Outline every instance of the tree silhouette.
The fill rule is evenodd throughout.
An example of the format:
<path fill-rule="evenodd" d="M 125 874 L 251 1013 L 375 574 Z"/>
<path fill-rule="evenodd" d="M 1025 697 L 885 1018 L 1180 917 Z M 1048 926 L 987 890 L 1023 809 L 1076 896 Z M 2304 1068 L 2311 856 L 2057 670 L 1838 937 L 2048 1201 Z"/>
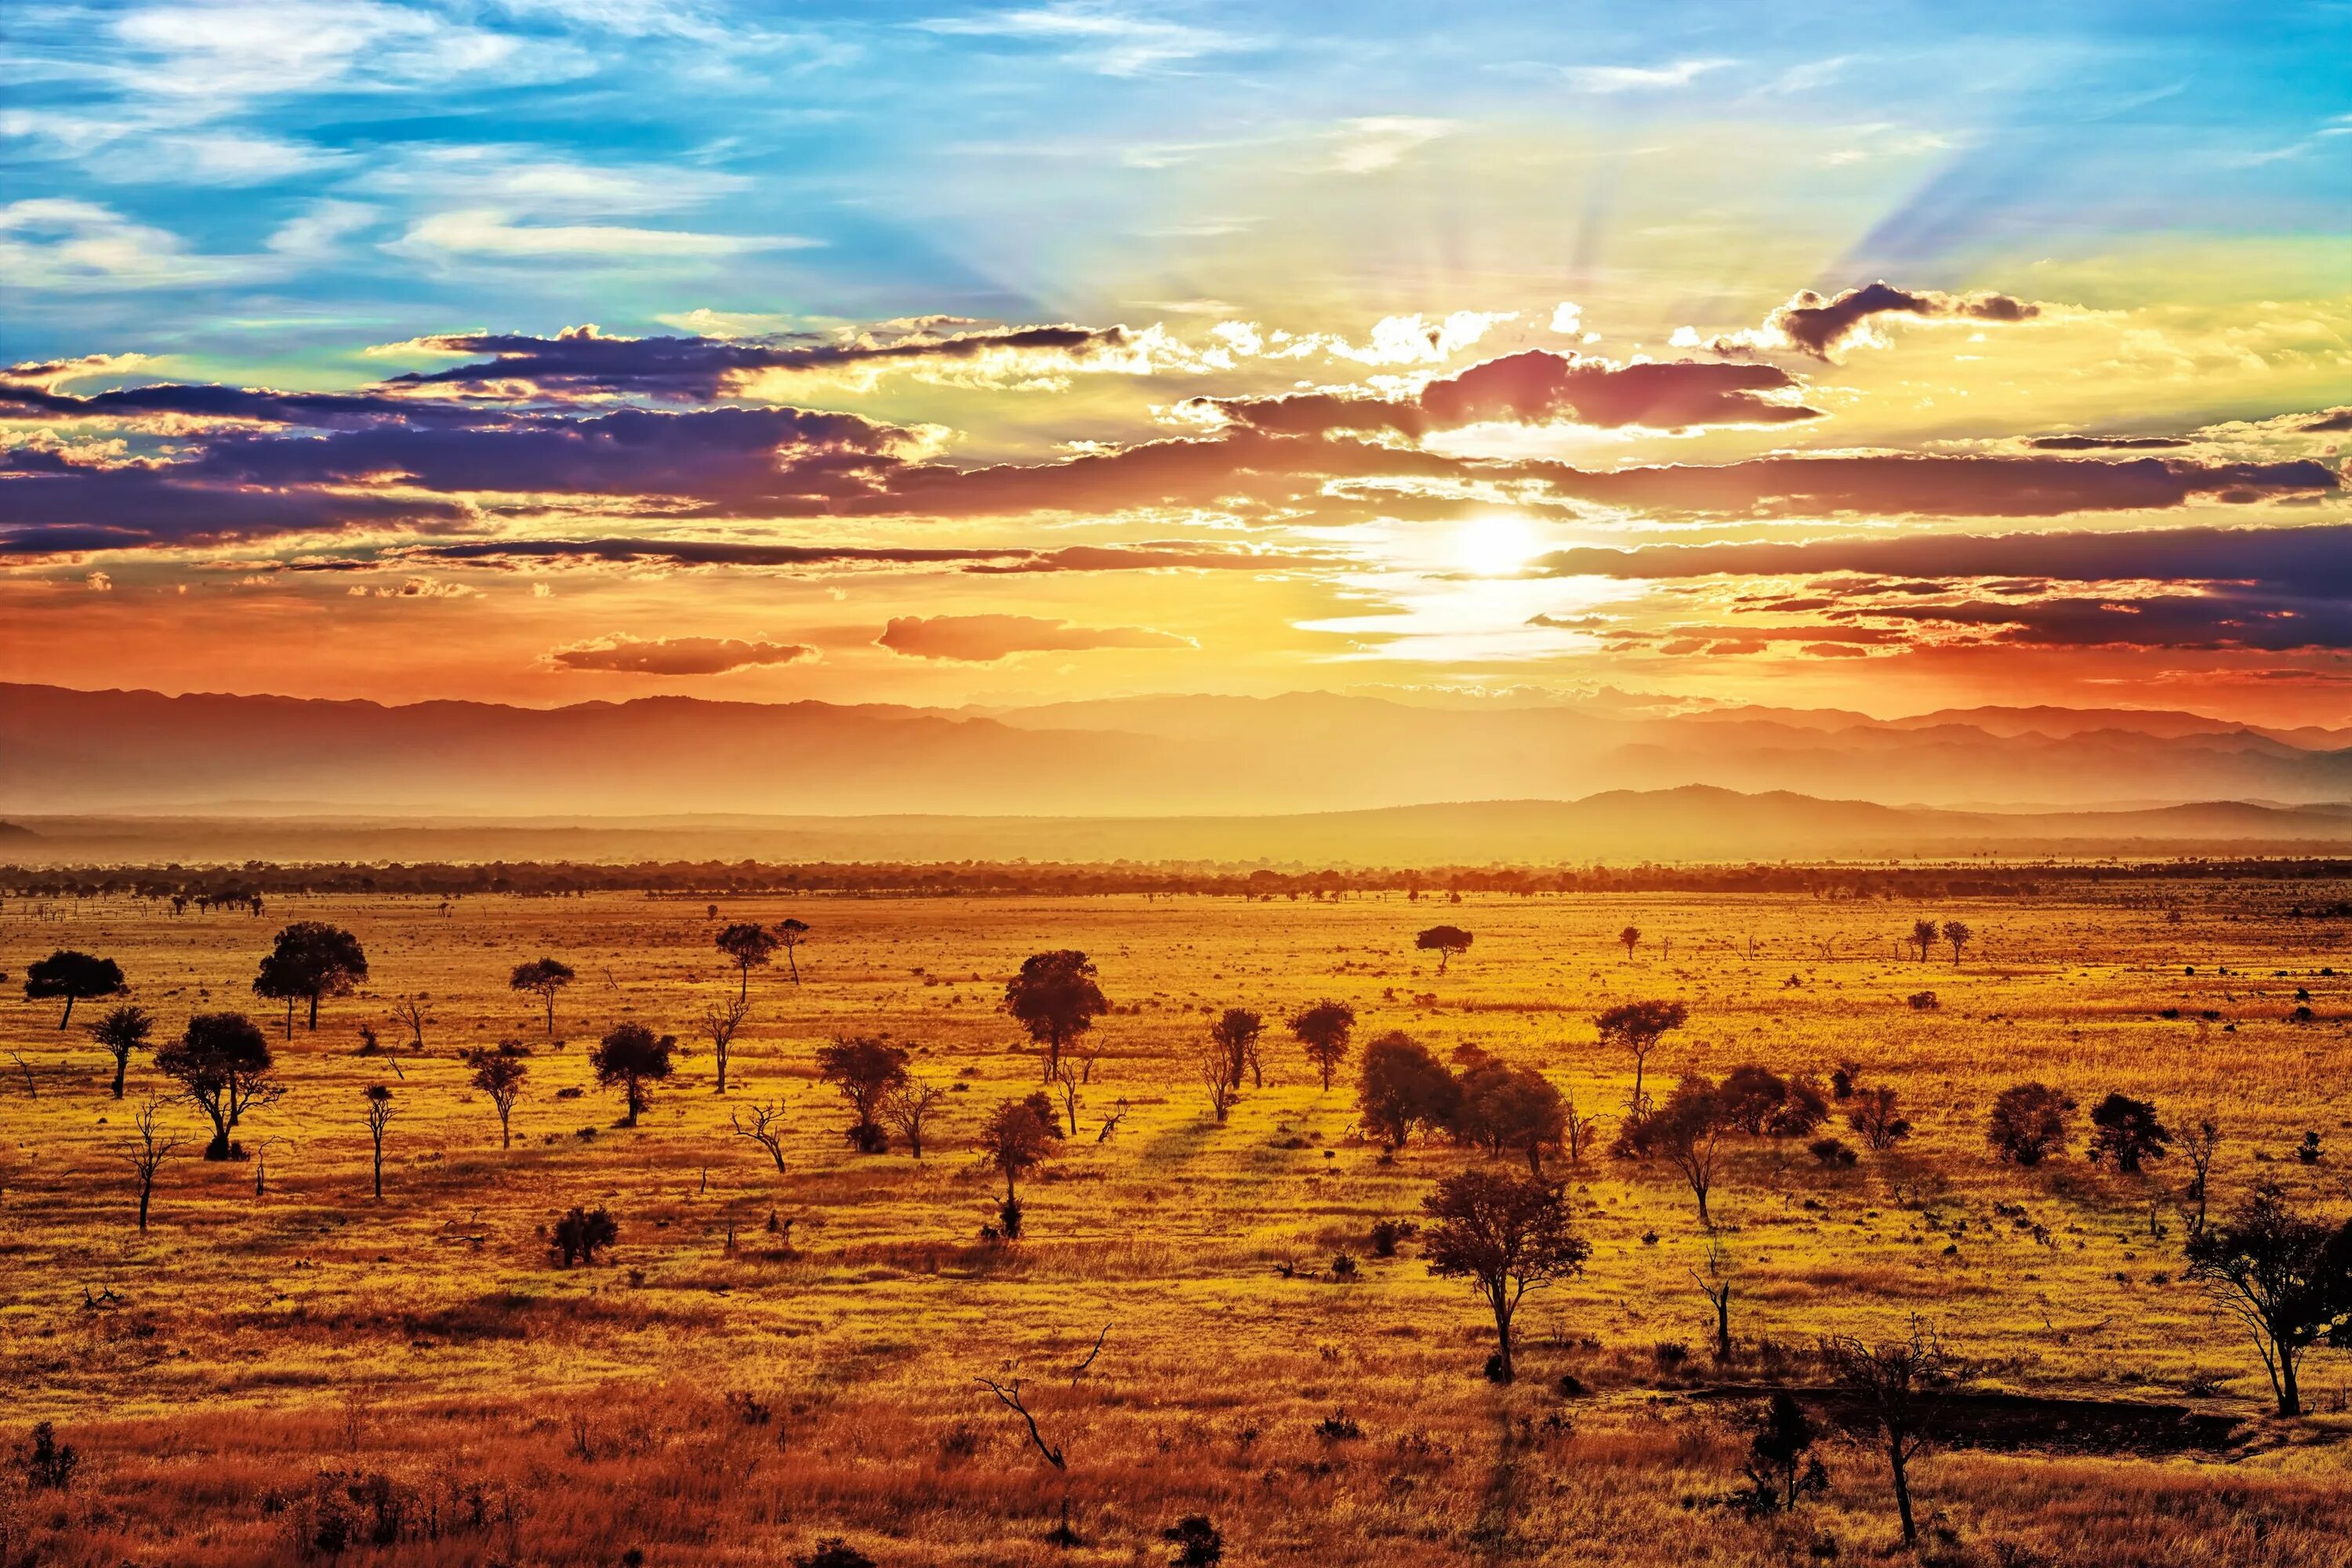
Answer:
<path fill-rule="evenodd" d="M 1496 1382 L 1509 1383 L 1515 1375 L 1512 1325 L 1517 1310 L 1528 1291 L 1581 1272 L 1590 1246 L 1575 1234 L 1561 1188 L 1538 1180 L 1474 1169 L 1445 1177 L 1423 1202 L 1430 1222 L 1423 1234 L 1424 1253 L 1432 1274 L 1468 1279 L 1492 1311 L 1498 1342 L 1493 1373 Z"/>
<path fill-rule="evenodd" d="M 142 1235 L 147 1231 L 152 1190 L 161 1166 L 180 1147 L 178 1140 L 162 1136 L 158 1117 L 163 1102 L 152 1096 L 134 1112 L 134 1142 L 126 1154 L 137 1182 L 137 1228 Z"/>
<path fill-rule="evenodd" d="M 242 1013 L 215 1013 L 192 1016 L 182 1037 L 156 1050 L 156 1069 L 181 1083 L 185 1093 L 211 1119 L 215 1133 L 204 1152 L 207 1162 L 232 1158 L 231 1135 L 247 1112 L 277 1100 L 284 1090 L 273 1075 L 273 1058 L 261 1030 Z"/>
<path fill-rule="evenodd" d="M 1733 1500 L 1759 1513 L 1793 1512 L 1806 1494 L 1825 1492 L 1830 1485 L 1826 1469 L 1812 1450 L 1820 1435 L 1790 1392 L 1775 1390 L 1757 1422 L 1744 1473 L 1750 1486 Z"/>
<path fill-rule="evenodd" d="M 802 983 L 797 972 L 796 949 L 805 939 L 811 928 L 808 924 L 795 918 L 788 917 L 777 923 L 774 930 L 779 945 L 786 952 L 790 976 L 795 986 Z"/>
<path fill-rule="evenodd" d="M 1092 1027 L 1095 1018 L 1110 1008 L 1097 983 L 1097 968 L 1080 950 L 1057 950 L 1035 954 L 1024 961 L 1017 973 L 1006 984 L 1005 1008 L 1042 1050 L 1042 1079 L 1051 1080 L 1066 1047 Z"/>
<path fill-rule="evenodd" d="M 1359 1090 L 1360 1114 L 1364 1126 L 1377 1135 L 1390 1154 L 1403 1146 L 1414 1126 L 1451 1127 L 1460 1115 L 1461 1089 L 1450 1070 L 1414 1038 L 1401 1031 L 1390 1031 L 1370 1041 L 1363 1053 Z"/>
<path fill-rule="evenodd" d="M 754 1142 L 768 1152 L 779 1175 L 786 1171 L 782 1144 L 787 1127 L 783 1118 L 784 1107 L 781 1101 L 759 1103 L 748 1108 L 751 1119 L 748 1125 L 742 1119 L 742 1112 L 730 1110 L 730 1126 L 735 1135 Z"/>
<path fill-rule="evenodd" d="M 319 1005 L 321 997 L 347 995 L 369 974 L 368 962 L 356 936 L 345 930 L 320 921 L 298 921 L 278 931 L 272 952 L 263 959 L 252 988 L 256 995 L 288 1003 L 286 1034 L 291 1038 L 293 1005 L 299 1000 L 308 1000 L 308 1028 L 316 1030 Z"/>
<path fill-rule="evenodd" d="M 673 1070 L 672 1054 L 676 1044 L 675 1036 L 656 1036 L 647 1026 L 637 1023 L 624 1023 L 606 1034 L 590 1055 L 590 1063 L 600 1084 L 609 1088 L 617 1084 L 624 1089 L 626 1110 L 624 1125 L 635 1128 L 641 1112 L 650 1102 L 653 1084 L 669 1077 Z"/>
<path fill-rule="evenodd" d="M 1987 1140 L 2000 1159 L 2027 1168 L 2037 1166 L 2049 1155 L 2063 1152 L 2067 1138 L 2066 1111 L 2070 1108 L 2061 1093 L 2036 1081 L 2010 1086 L 1996 1097 L 1987 1121 Z"/>
<path fill-rule="evenodd" d="M 1636 926 L 1629 924 L 1618 933 L 1617 941 L 1626 948 L 1629 963 L 1635 950 L 1643 940 L 1643 932 Z"/>
<path fill-rule="evenodd" d="M 572 967 L 551 956 L 518 964 L 513 968 L 509 984 L 512 990 L 535 994 L 543 1001 L 546 1036 L 552 1037 L 554 1004 L 558 992 L 573 982 L 576 973 Z"/>
<path fill-rule="evenodd" d="M 1873 1087 L 1855 1091 L 1847 1122 L 1871 1151 L 1882 1153 L 1912 1132 L 1912 1124 L 1900 1116 L 1898 1092 L 1890 1087 Z"/>
<path fill-rule="evenodd" d="M 568 1269 L 575 1261 L 593 1266 L 596 1252 L 610 1247 L 617 1241 L 617 1224 L 608 1211 L 601 1207 L 592 1210 L 575 1206 L 556 1221 L 551 1234 L 551 1253 Z"/>
<path fill-rule="evenodd" d="M 1958 966 L 1961 961 L 1963 949 L 1973 940 L 1974 933 L 1969 925 L 1958 920 L 1945 921 L 1942 928 L 1942 938 L 1952 949 L 1954 965 Z"/>
<path fill-rule="evenodd" d="M 2086 1148 L 2087 1157 L 2095 1163 L 2112 1156 L 2118 1173 L 2138 1174 L 2146 1160 L 2165 1158 L 2173 1134 L 2160 1122 L 2155 1104 L 2112 1091 L 2093 1109 L 2090 1118 L 2095 1132 Z"/>
<path fill-rule="evenodd" d="M 1909 1337 L 1873 1346 L 1853 1336 L 1824 1336 L 1820 1344 L 1821 1356 L 1832 1377 L 1875 1429 L 1887 1458 L 1904 1542 L 1914 1547 L 1916 1537 L 1907 1466 L 1927 1445 L 1927 1419 L 1935 1394 L 1953 1380 L 1958 1371 L 1932 1333 L 1915 1321 Z"/>
<path fill-rule="evenodd" d="M 1416 935 L 1415 945 L 1419 951 L 1437 951 L 1440 954 L 1440 965 L 1437 973 L 1443 975 L 1446 973 L 1450 958 L 1469 949 L 1474 940 L 1472 933 L 1452 925 L 1439 925 L 1423 931 Z"/>
<path fill-rule="evenodd" d="M 89 1030 L 94 1040 L 108 1050 L 116 1066 L 111 1084 L 111 1097 L 119 1101 L 123 1098 L 128 1061 L 134 1051 L 145 1047 L 156 1021 L 137 1005 L 124 1005 L 111 1009 Z"/>
<path fill-rule="evenodd" d="M 1226 1055 L 1225 1081 L 1237 1090 L 1244 1073 L 1255 1055 L 1264 1026 L 1261 1015 L 1253 1010 L 1233 1006 L 1224 1010 L 1211 1029 L 1211 1038 Z M 1218 1120 L 1223 1121 L 1222 1109 Z"/>
<path fill-rule="evenodd" d="M 716 1072 L 715 1093 L 727 1093 L 730 1054 L 733 1039 L 749 1014 L 748 999 L 740 996 L 736 999 L 708 1005 L 702 1016 L 703 1031 L 712 1045 Z"/>
<path fill-rule="evenodd" d="M 715 939 L 715 945 L 736 963 L 740 972 L 739 1000 L 748 1000 L 748 978 L 752 968 L 767 965 L 780 943 L 778 938 L 756 922 L 737 922 L 726 926 Z"/>
<path fill-rule="evenodd" d="M 1934 920 L 1923 919 L 1915 921 L 1912 932 L 1912 941 L 1918 950 L 1919 960 L 1923 963 L 1927 959 L 1929 950 L 1937 941 L 1940 933 L 1937 923 Z"/>
<path fill-rule="evenodd" d="M 1459 1128 L 1464 1136 L 1484 1146 L 1492 1156 L 1509 1152 L 1526 1159 L 1531 1176 L 1540 1176 L 1543 1151 L 1558 1146 L 1566 1130 L 1567 1111 L 1560 1093 L 1540 1072 L 1524 1067 L 1513 1067 L 1490 1058 L 1476 1062 L 1460 1076 L 1461 1103 Z"/>
<path fill-rule="evenodd" d="M 1006 1237 L 1017 1237 L 1021 1230 L 1015 1179 L 1050 1157 L 1058 1140 L 1052 1125 L 1030 1101 L 1002 1101 L 982 1125 L 974 1143 L 983 1164 L 1004 1174 L 1006 1194 L 1002 1211 Z"/>
<path fill-rule="evenodd" d="M 1213 1033 L 1200 1044 L 1196 1056 L 1196 1073 L 1210 1095 L 1212 1109 L 1216 1121 L 1222 1125 L 1227 1121 L 1230 1109 L 1238 1098 L 1239 1087 L 1235 1078 L 1232 1050 Z"/>
<path fill-rule="evenodd" d="M 380 1201 L 383 1196 L 383 1165 L 384 1140 L 389 1126 L 396 1113 L 393 1091 L 388 1086 L 378 1084 L 368 1087 L 364 1091 L 366 1121 L 373 1145 L 373 1196 Z"/>
<path fill-rule="evenodd" d="M 1683 1026 L 1687 1021 L 1687 1007 L 1679 1001 L 1643 1001 L 1619 1005 L 1601 1013 L 1593 1020 L 1601 1041 L 1631 1050 L 1636 1060 L 1636 1079 L 1628 1108 L 1636 1116 L 1647 1110 L 1643 1087 L 1646 1060 L 1666 1033 Z"/>
<path fill-rule="evenodd" d="M 27 1000 L 65 1000 L 58 1028 L 66 1029 L 77 1001 L 121 994 L 127 989 L 120 965 L 113 960 L 97 957 L 76 951 L 61 950 L 27 965 L 22 989 Z"/>
<path fill-rule="evenodd" d="M 490 1098 L 500 1121 L 502 1149 L 510 1148 L 510 1113 L 518 1100 L 530 1068 L 522 1051 L 512 1042 L 503 1042 L 496 1048 L 479 1047 L 467 1051 L 462 1059 L 471 1070 L 470 1083 Z"/>
<path fill-rule="evenodd" d="M 927 1128 L 948 1097 L 947 1091 L 937 1085 L 910 1077 L 887 1092 L 879 1104 L 879 1116 L 906 1140 L 911 1158 L 921 1160 Z"/>
<path fill-rule="evenodd" d="M 1721 1154 L 1721 1137 L 1726 1126 L 1723 1103 L 1717 1086 L 1703 1076 L 1695 1075 L 1683 1079 L 1657 1110 L 1629 1125 L 1627 1142 L 1636 1153 L 1661 1155 L 1682 1174 L 1693 1194 L 1701 1225 L 1712 1228 L 1710 1196 Z"/>
<path fill-rule="evenodd" d="M 1287 1026 L 1319 1071 L 1323 1089 L 1329 1089 L 1333 1070 L 1347 1059 L 1355 1016 L 1352 1007 L 1344 1003 L 1326 1000 L 1311 1005 L 1292 1016 Z"/>
<path fill-rule="evenodd" d="M 816 1052 L 820 1079 L 833 1085 L 855 1112 L 855 1122 L 846 1134 L 851 1143 L 864 1152 L 880 1152 L 887 1148 L 887 1139 L 877 1114 L 886 1094 L 908 1081 L 908 1052 L 870 1037 L 843 1037 Z"/>
<path fill-rule="evenodd" d="M 2301 1415 L 2298 1365 L 2305 1352 L 2325 1335 L 2348 1339 L 2342 1326 L 2352 1313 L 2352 1220 L 2333 1228 L 2299 1212 L 2275 1179 L 2264 1178 L 2221 1222 L 2203 1228 L 2188 1241 L 2189 1276 L 2201 1283 L 2211 1300 L 2247 1327 L 2269 1376 L 2282 1418 Z"/>

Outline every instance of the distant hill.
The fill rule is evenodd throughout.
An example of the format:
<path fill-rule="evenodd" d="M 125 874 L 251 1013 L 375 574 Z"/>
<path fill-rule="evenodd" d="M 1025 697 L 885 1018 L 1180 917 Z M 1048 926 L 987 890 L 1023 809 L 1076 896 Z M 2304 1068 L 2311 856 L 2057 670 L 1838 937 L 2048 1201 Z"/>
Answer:
<path fill-rule="evenodd" d="M 1890 721 L 1842 712 L 1728 708 L 1683 715 L 1624 703 L 1439 708 L 1345 694 L 1153 697 L 1055 704 L 984 713 L 820 703 L 754 704 L 668 696 L 543 710 L 453 700 L 403 704 L 0 686 L 0 808 L 12 814 L 215 811 L 232 802 L 299 801 L 314 810 L 525 816 L 708 813 L 1103 816 L 1313 813 L 1469 800 L 1565 800 L 1703 785 L 1744 793 L 1953 807 L 2033 803 L 2069 809 L 2236 799 L 2307 805 L 2352 799 L 2352 752 L 2333 731 L 2264 731 L 2177 713 L 2044 709 L 1962 710 Z"/>

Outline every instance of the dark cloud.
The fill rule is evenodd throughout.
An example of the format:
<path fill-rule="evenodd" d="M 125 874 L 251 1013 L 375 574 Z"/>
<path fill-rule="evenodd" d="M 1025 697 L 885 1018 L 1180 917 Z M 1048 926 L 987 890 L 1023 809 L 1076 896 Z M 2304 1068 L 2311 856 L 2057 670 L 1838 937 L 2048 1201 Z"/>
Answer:
<path fill-rule="evenodd" d="M 2352 432 L 2352 407 L 2335 409 L 2313 416 L 2297 426 L 2296 430 L 2305 433 L 2336 433 Z"/>
<path fill-rule="evenodd" d="M 548 657 L 554 665 L 575 670 L 639 674 L 667 677 L 717 675 L 745 668 L 777 665 L 814 657 L 815 649 L 803 645 L 696 637 L 643 639 L 625 635 L 617 635 L 553 650 Z"/>
<path fill-rule="evenodd" d="M 1760 331 L 1717 339 L 1707 346 L 1719 352 L 1740 353 L 1758 348 L 1781 347 L 1828 362 L 1875 316 L 1906 315 L 1919 318 L 1961 318 L 1997 322 L 2016 322 L 2038 317 L 2043 307 L 2002 294 L 1956 295 L 1929 290 L 1906 290 L 1880 280 L 1826 298 L 1811 289 L 1802 290 L 1767 317 Z"/>
<path fill-rule="evenodd" d="M 1113 648 L 1132 649 L 1189 648 L 1195 646 L 1190 639 L 1142 627 L 1088 628 L 1054 620 L 1011 615 L 976 615 L 893 618 L 877 641 L 878 646 L 909 657 L 971 662 L 990 662 L 1024 651 L 1073 651 Z"/>
<path fill-rule="evenodd" d="M 0 467 L 0 555 L 27 555 L 182 545 L 280 535 L 375 529 L 447 530 L 478 521 L 475 508 L 462 502 L 327 490 L 180 482 L 172 470 L 136 467 L 100 468 L 42 461 L 49 455 L 16 450 Z"/>
<path fill-rule="evenodd" d="M 788 569 L 837 565 L 945 565 L 972 574 L 997 574 L 1166 570 L 1282 570 L 1336 563 L 1336 557 L 1309 552 L 1249 550 L 1175 542 L 1116 545 L 963 547 L 799 545 L 716 540 L 662 540 L 626 537 L 586 540 L 488 540 L 401 546 L 391 557 L 404 562 L 470 563 L 516 567 L 542 563 L 584 563 Z M 304 563 L 299 570 L 368 569 L 372 563 Z"/>
<path fill-rule="evenodd" d="M 1947 605 L 1890 605 L 1849 607 L 1839 614 L 1874 622 L 1990 629 L 1996 642 L 2048 647 L 2139 647 L 2189 650 L 2252 649 L 2272 652 L 2352 648 L 2352 604 L 2248 591 L 2231 584 L 2217 584 L 2199 592 L 2106 598 L 2078 595 L 1997 604 L 1970 602 Z"/>
<path fill-rule="evenodd" d="M 2025 579 L 2047 582 L 2242 582 L 2314 595 L 2352 598 L 2352 523 L 2307 527 L 2242 530 L 2204 527 L 2158 530 L 1972 535 L 1912 535 L 1880 539 L 1712 545 L 1660 544 L 1630 548 L 1586 547 L 1552 552 L 1531 564 L 1540 574 L 1670 579 L 1718 575 L 1816 576 L 1832 571 L 1886 578 L 2012 579 L 1995 586 L 2016 591 Z"/>
<path fill-rule="evenodd" d="M 1482 363 L 1451 377 L 1433 381 L 1413 395 L 1397 400 L 1318 392 L 1260 399 L 1197 399 L 1255 430 L 1288 435 L 1390 431 L 1418 438 L 1431 432 L 1492 421 L 1528 424 L 1568 422 L 1605 428 L 1635 426 L 1671 431 L 1717 426 L 1785 424 L 1823 417 L 1822 411 L 1773 396 L 1800 390 L 1801 384 L 1774 365 L 1679 361 L 1627 364 L 1533 350 Z"/>
<path fill-rule="evenodd" d="M 1122 325 L 1099 329 L 1057 324 L 943 332 L 919 322 L 913 331 L 868 332 L 835 341 L 725 340 L 697 337 L 617 338 L 604 336 L 592 327 L 571 329 L 552 338 L 519 334 L 444 334 L 419 340 L 414 346 L 432 352 L 489 356 L 488 362 L 396 376 L 388 385 L 489 388 L 525 386 L 556 395 L 632 395 L 680 402 L 710 402 L 725 395 L 745 376 L 763 373 L 818 372 L 867 364 L 930 362 L 956 363 L 1006 356 L 1066 363 L 1132 347 L 1137 336 Z"/>
<path fill-rule="evenodd" d="M 507 422 L 501 410 L 376 393 L 307 394 L 199 384 L 157 384 L 83 395 L 60 393 L 0 376 L 0 419 L 152 421 L 170 419 L 193 422 L 228 421 L 333 429 L 384 424 L 442 425 L 496 425 Z"/>
<path fill-rule="evenodd" d="M 2030 449 L 2050 451 L 2167 449 L 2186 447 L 2194 444 L 2187 437 L 2114 436 L 2079 434 L 2029 438 L 2024 444 Z"/>

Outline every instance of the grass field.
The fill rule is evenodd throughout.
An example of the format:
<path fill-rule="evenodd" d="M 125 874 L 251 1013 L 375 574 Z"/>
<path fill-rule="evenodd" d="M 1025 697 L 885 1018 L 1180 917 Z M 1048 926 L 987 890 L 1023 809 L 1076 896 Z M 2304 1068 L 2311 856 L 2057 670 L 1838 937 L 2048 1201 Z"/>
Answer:
<path fill-rule="evenodd" d="M 1929 1323 L 1987 1393 L 2186 1406 L 2237 1418 L 2229 1440 L 2188 1452 L 2131 1451 L 2095 1420 L 2032 1419 L 2048 1441 L 1935 1449 L 1916 1467 L 1924 1560 L 1978 1564 L 2352 1563 L 2349 1357 L 2313 1352 L 2303 1420 L 2276 1421 L 2251 1342 L 2181 1276 L 2179 1159 L 2135 1179 L 2084 1163 L 2079 1110 L 2067 1156 L 2031 1172 L 1990 1158 L 1983 1113 L 2000 1087 L 2039 1078 L 2088 1105 L 2114 1089 L 2155 1100 L 2176 1128 L 2210 1113 L 2226 1132 L 2212 1186 L 2217 1211 L 2262 1173 L 2339 1215 L 2352 1149 L 2346 924 L 2282 917 L 2341 888 L 2180 882 L 2116 899 L 1894 905 L 1757 897 L 1465 899 L 729 900 L 711 920 L 702 900 L 277 900 L 262 919 L 104 899 L 0 915 L 6 1049 L 0 1089 L 0 1321 L 12 1446 L 45 1419 L 83 1456 L 70 1488 L 27 1489 L 15 1466 L 0 1511 L 8 1563 L 225 1565 L 336 1555 L 381 1563 L 777 1563 L 839 1535 L 878 1563 L 1160 1563 L 1180 1517 L 1208 1515 L 1234 1563 L 1780 1563 L 1885 1555 L 1896 1540 L 1884 1465 L 1855 1443 L 1832 1444 L 1826 1496 L 1763 1523 L 1718 1506 L 1746 1453 L 1743 1389 L 1817 1380 L 1806 1352 L 1826 1331 L 1883 1340 Z M 1738 1140 L 1712 1202 L 1736 1274 L 1731 1363 L 1708 1354 L 1710 1311 L 1689 1274 L 1706 1246 L 1689 1192 L 1670 1168 L 1594 1156 L 1568 1174 L 1591 1257 L 1584 1276 L 1529 1298 L 1516 1385 L 1480 1375 L 1494 1331 L 1464 1284 L 1430 1276 L 1414 1242 L 1375 1258 L 1366 1237 L 1479 1154 L 1418 1138 L 1390 1163 L 1357 1134 L 1351 1069 L 1328 1093 L 1277 1024 L 1265 1083 L 1216 1125 L 1191 1058 L 1214 1013 L 1239 1004 L 1277 1018 L 1326 995 L 1354 1004 L 1359 1043 L 1389 1027 L 1535 1066 L 1613 1123 L 1633 1065 L 1596 1040 L 1593 1014 L 1629 998 L 1681 998 L 1692 1019 L 1650 1062 L 1652 1084 L 1750 1060 L 1896 1087 L 1916 1134 L 1850 1170 L 1822 1169 L 1799 1141 Z M 61 947 L 113 956 L 167 1035 L 194 1012 L 235 1007 L 268 1025 L 289 1091 L 239 1128 L 247 1161 L 205 1163 L 194 1109 L 163 1112 L 184 1147 L 159 1174 L 152 1229 L 138 1234 L 127 1148 L 132 1108 L 165 1085 L 142 1053 L 117 1103 L 104 1052 L 18 988 L 25 964 Z M 1036 1087 L 1036 1058 L 1000 1007 L 1005 979 L 1033 951 L 1087 950 L 1113 1004 L 1076 1139 L 1024 1184 L 1025 1237 L 982 1242 L 1001 1190 L 968 1147 L 982 1113 Z M 712 939 L 721 923 L 791 916 L 813 927 L 800 970 L 758 969 L 723 1098 L 706 1046 L 688 1055 L 634 1131 L 585 1059 L 604 1029 L 635 1019 L 693 1045 L 698 1013 L 739 984 Z M 836 1034 L 886 1034 L 951 1092 L 927 1157 L 856 1153 L 813 1055 Z M 249 982 L 278 926 L 302 918 L 346 925 L 366 946 L 371 979 L 287 1042 Z M 509 1151 L 457 1053 L 509 1037 L 535 1046 Z M 555 1268 L 542 1229 L 574 1204 L 610 1209 L 620 1240 L 595 1267 Z M 550 1038 L 509 970 L 545 953 L 576 967 Z M 1979 935 L 1963 961 L 1897 955 L 1915 916 L 1965 920 Z M 787 1171 L 730 1130 L 730 1111 L 782 1099 Z M 364 1089 L 393 1088 L 383 1199 L 372 1197 Z M 1442 918 L 1477 938 L 1442 978 L 1412 935 Z M 978 1379 L 1017 1379 L 1062 1469 Z M 424 999 L 423 1049 L 386 1017 L 399 997 Z M 1066 1507 L 1076 1546 L 1046 1542 Z M 392 1049 L 358 1054 L 362 1023 Z"/>

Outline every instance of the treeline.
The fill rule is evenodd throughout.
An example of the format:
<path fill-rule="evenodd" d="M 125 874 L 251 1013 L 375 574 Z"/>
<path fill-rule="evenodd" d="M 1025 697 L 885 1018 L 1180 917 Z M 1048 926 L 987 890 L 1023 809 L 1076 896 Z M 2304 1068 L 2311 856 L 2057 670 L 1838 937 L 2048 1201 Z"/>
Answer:
<path fill-rule="evenodd" d="M 0 896 L 49 900 L 130 896 L 205 911 L 226 907 L 249 912 L 255 899 L 295 894 L 389 895 L 442 898 L 492 894 L 555 898 L 618 891 L 681 898 L 816 893 L 889 897 L 1059 897 L 1130 894 L 1304 900 L 1401 894 L 1415 899 L 1477 893 L 1524 896 L 1572 893 L 1762 893 L 1876 901 L 2058 895 L 2098 886 L 2112 891 L 2180 880 L 2246 879 L 2273 882 L 2352 879 L 2352 859 L 2179 859 L 2129 863 L 2045 863 L 1994 868 L 1961 866 L 1749 865 L 1277 870 L 1127 862 L 1076 864 L 1001 862 L 770 864 L 762 862 L 671 861 L 614 865 L 563 862 L 245 864 L 236 868 L 0 868 Z"/>

